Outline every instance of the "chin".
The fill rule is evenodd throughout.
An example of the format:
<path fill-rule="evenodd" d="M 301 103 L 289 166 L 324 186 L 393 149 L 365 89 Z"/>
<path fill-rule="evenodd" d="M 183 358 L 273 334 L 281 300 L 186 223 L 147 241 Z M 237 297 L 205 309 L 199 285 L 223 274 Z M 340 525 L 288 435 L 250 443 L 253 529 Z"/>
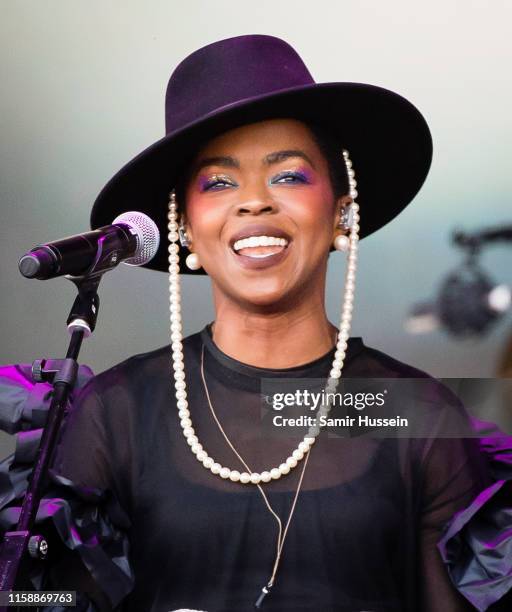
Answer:
<path fill-rule="evenodd" d="M 297 293 L 297 289 L 290 285 L 289 279 L 275 278 L 259 278 L 252 281 L 244 281 L 243 287 L 241 283 L 236 286 L 231 288 L 230 294 L 237 302 L 246 304 L 249 310 L 259 308 L 267 310 L 269 312 L 281 310 L 290 302 Z"/>

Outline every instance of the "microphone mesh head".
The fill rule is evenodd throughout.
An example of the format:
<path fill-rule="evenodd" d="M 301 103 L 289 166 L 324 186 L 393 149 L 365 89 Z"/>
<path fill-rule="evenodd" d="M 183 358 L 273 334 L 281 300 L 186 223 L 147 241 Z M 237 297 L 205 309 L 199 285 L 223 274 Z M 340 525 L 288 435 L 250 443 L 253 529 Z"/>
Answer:
<path fill-rule="evenodd" d="M 135 211 L 131 211 L 120 214 L 111 224 L 123 223 L 130 226 L 134 232 L 137 238 L 137 250 L 133 256 L 123 261 L 126 265 L 138 266 L 143 265 L 150 261 L 155 255 L 159 246 L 160 237 L 158 227 L 152 219 L 143 213 Z"/>

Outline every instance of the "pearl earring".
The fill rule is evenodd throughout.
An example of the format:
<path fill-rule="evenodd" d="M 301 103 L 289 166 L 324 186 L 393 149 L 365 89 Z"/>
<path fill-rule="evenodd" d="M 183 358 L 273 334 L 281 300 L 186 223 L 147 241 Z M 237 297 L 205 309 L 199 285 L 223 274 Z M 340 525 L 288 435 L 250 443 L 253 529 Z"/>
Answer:
<path fill-rule="evenodd" d="M 344 235 L 338 235 L 334 240 L 334 248 L 339 251 L 343 252 L 347 252 L 349 250 L 350 244 L 350 240 L 348 236 Z"/>
<path fill-rule="evenodd" d="M 193 270 L 197 270 L 201 268 L 201 265 L 197 253 L 191 252 L 186 258 L 186 264 L 189 269 Z"/>

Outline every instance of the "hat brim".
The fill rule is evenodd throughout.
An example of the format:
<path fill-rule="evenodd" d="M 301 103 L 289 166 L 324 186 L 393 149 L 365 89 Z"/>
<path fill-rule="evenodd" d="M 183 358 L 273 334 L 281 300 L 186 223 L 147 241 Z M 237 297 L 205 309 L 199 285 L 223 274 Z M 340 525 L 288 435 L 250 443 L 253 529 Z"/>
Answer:
<path fill-rule="evenodd" d="M 339 136 L 340 148 L 348 148 L 356 173 L 358 196 L 357 200 L 360 206 L 360 239 L 366 237 L 390 222 L 411 202 L 421 187 L 428 173 L 432 158 L 432 139 L 427 123 L 416 107 L 400 95 L 381 87 L 357 83 L 323 83 L 298 87 L 244 100 L 224 107 L 164 137 L 144 150 L 117 172 L 101 191 L 94 204 L 90 219 L 92 229 L 111 224 L 114 218 L 123 212 L 135 210 L 146 214 L 154 220 L 161 232 L 160 246 L 156 256 L 143 267 L 161 271 L 168 270 L 167 231 L 167 215 L 169 194 L 187 156 L 199 146 L 215 136 L 241 125 L 270 118 L 287 117 L 327 124 L 333 133 Z M 185 266 L 184 259 L 189 251 L 180 248 L 180 270 L 185 273 L 202 274 L 204 270 L 191 271 Z"/>

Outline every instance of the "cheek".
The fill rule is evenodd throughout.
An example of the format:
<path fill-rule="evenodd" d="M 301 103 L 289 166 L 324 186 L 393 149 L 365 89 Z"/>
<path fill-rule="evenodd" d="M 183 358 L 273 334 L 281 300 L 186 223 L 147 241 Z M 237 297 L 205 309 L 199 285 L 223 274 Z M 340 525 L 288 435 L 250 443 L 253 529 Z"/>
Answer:
<path fill-rule="evenodd" d="M 323 235 L 327 241 L 331 239 L 334 207 L 331 194 L 321 189 L 304 193 L 291 199 L 289 203 L 290 207 L 290 216 L 294 219 L 304 238 L 309 241 L 322 240 Z"/>
<path fill-rule="evenodd" d="M 220 229 L 222 225 L 222 207 L 217 204 L 213 206 L 211 201 L 207 201 L 199 195 L 195 195 L 188 199 L 186 208 L 187 218 L 195 240 L 199 242 L 207 242 L 218 237 Z"/>

